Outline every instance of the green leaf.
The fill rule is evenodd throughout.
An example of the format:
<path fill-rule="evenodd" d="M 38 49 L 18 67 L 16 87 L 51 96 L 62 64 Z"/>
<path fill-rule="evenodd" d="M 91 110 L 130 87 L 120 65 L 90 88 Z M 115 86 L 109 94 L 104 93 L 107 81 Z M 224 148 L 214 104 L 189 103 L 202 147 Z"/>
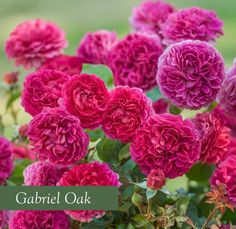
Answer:
<path fill-rule="evenodd" d="M 167 195 L 171 195 L 170 191 L 168 190 L 166 186 L 164 186 L 158 191 L 165 193 Z"/>
<path fill-rule="evenodd" d="M 105 83 L 108 88 L 111 88 L 113 85 L 113 75 L 110 69 L 104 65 L 93 65 L 85 64 L 84 63 L 82 72 L 84 73 L 95 74 L 99 76 Z"/>
<path fill-rule="evenodd" d="M 7 101 L 6 106 L 6 110 L 8 110 L 11 106 L 21 95 L 21 91 L 18 90 L 12 93 Z"/>
<path fill-rule="evenodd" d="M 148 200 L 152 199 L 157 193 L 157 190 L 147 189 L 146 192 L 146 196 Z"/>
<path fill-rule="evenodd" d="M 197 163 L 199 164 L 194 165 L 191 169 L 186 175 L 189 179 L 194 181 L 201 182 L 208 181 L 211 176 L 212 173 L 214 169 L 214 167 L 209 165 L 203 164 Z"/>
<path fill-rule="evenodd" d="M 155 88 L 148 92 L 147 91 L 147 96 L 153 101 L 155 101 L 161 98 L 162 98 L 162 96 L 158 88 L 159 87 L 155 87 Z"/>
<path fill-rule="evenodd" d="M 125 145 L 120 142 L 115 140 L 111 140 L 105 137 L 103 137 L 98 143 L 96 146 L 97 152 L 100 159 L 105 162 L 118 163 L 119 161 L 119 152 L 124 146 Z"/>
<path fill-rule="evenodd" d="M 173 104 L 171 104 L 169 108 L 170 113 L 176 115 L 180 114 L 182 111 L 182 110 Z"/>
<path fill-rule="evenodd" d="M 130 157 L 130 153 L 129 148 L 130 150 L 130 144 L 125 145 L 120 151 L 119 154 L 119 159 L 120 161 L 128 159 Z"/>
<path fill-rule="evenodd" d="M 185 197 L 182 197 L 178 198 L 176 203 L 176 207 L 181 214 L 186 214 L 188 207 L 190 201 L 189 198 Z"/>
<path fill-rule="evenodd" d="M 104 137 L 104 131 L 103 133 L 102 129 L 98 129 L 94 130 L 87 130 L 88 136 L 89 134 L 90 140 L 91 142 L 95 142 L 101 138 Z"/>
<path fill-rule="evenodd" d="M 139 183 L 133 182 L 132 183 L 141 188 L 146 189 L 147 189 L 147 181 L 144 181 Z"/>
<path fill-rule="evenodd" d="M 11 176 L 8 180 L 8 183 L 12 185 L 22 185 L 24 183 L 23 172 L 26 167 L 33 162 L 30 160 L 16 160 L 15 163 L 15 167 L 13 172 Z"/>
<path fill-rule="evenodd" d="M 118 209 L 120 211 L 124 212 L 128 212 L 130 208 L 132 205 L 130 202 L 125 202 L 125 203 L 121 205 Z"/>
<path fill-rule="evenodd" d="M 131 199 L 132 203 L 136 206 L 140 206 L 142 204 L 143 200 L 143 198 L 139 193 L 135 192 L 133 193 L 135 194 L 133 194 Z"/>

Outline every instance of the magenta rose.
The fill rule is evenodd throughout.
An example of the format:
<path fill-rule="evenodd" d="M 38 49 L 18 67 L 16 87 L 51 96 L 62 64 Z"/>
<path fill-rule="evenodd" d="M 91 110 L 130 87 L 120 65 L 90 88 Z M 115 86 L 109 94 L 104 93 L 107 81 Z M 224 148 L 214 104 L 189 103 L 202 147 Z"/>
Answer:
<path fill-rule="evenodd" d="M 23 172 L 24 180 L 24 185 L 29 186 L 55 186 L 65 171 L 66 172 L 68 169 L 68 167 L 54 164 L 47 162 L 42 161 L 38 161 L 31 164 L 25 168 Z"/>
<path fill-rule="evenodd" d="M 34 117 L 29 124 L 28 136 L 30 141 L 38 155 L 38 159 L 43 161 L 48 160 L 52 163 L 59 164 L 69 165 L 79 161 L 87 154 L 87 151 L 89 142 L 89 138 L 82 128 L 80 124 L 80 120 L 76 117 L 70 114 L 61 108 L 50 108 L 42 110 L 42 112 Z"/>
<path fill-rule="evenodd" d="M 164 37 L 164 43 L 168 45 L 174 43 L 182 41 L 189 39 L 194 40 L 209 41 L 213 41 L 217 38 L 224 34 L 222 29 L 223 25 L 223 20 L 219 19 L 214 11 L 211 11 L 197 7 L 190 7 L 192 8 L 183 9 L 173 13 L 169 15 L 167 19 L 161 26 L 161 32 Z"/>
<path fill-rule="evenodd" d="M 0 184 L 6 180 L 11 174 L 13 170 L 12 150 L 11 144 L 6 138 L 0 137 Z"/>
<path fill-rule="evenodd" d="M 34 67 L 38 68 L 47 58 L 51 58 L 59 55 L 62 51 L 67 45 L 64 32 L 55 24 L 51 22 L 45 21 L 41 19 L 32 20 L 26 21 L 20 24 L 11 32 L 10 36 L 6 42 L 5 51 L 9 59 L 14 59 L 17 66 L 22 65 L 26 69 Z"/>
<path fill-rule="evenodd" d="M 92 64 L 107 64 L 108 60 L 108 56 L 111 49 L 118 39 L 116 32 L 113 32 L 105 30 L 99 30 L 99 31 L 87 33 L 85 35 L 82 39 L 77 50 L 78 57 L 80 58 L 82 62 Z"/>
<path fill-rule="evenodd" d="M 189 120 L 182 120 L 182 117 L 178 115 L 164 114 L 150 116 L 140 129 L 136 133 L 130 149 L 132 159 L 137 163 L 144 174 L 149 174 L 151 170 L 161 168 L 167 178 L 174 178 L 185 174 L 199 158 L 200 154 L 200 146 L 197 132 L 194 127 L 194 124 Z"/>
<path fill-rule="evenodd" d="M 43 108 L 48 107 L 52 108 L 59 106 L 58 100 L 62 97 L 62 88 L 65 83 L 69 80 L 69 75 L 59 71 L 53 70 L 43 70 L 33 73 L 29 74 L 25 79 L 24 84 L 22 95 L 22 101 L 21 103 L 27 113 L 31 114 L 33 116 L 41 112 Z"/>
<path fill-rule="evenodd" d="M 72 76 L 76 74 L 80 74 L 82 70 L 82 64 L 81 60 L 77 57 L 76 56 L 62 55 L 58 55 L 60 56 L 55 56 L 57 57 L 47 59 L 44 63 L 40 68 L 40 70 L 46 69 L 53 70 L 58 70 Z"/>
<path fill-rule="evenodd" d="M 174 44 L 168 47 L 159 59 L 158 64 L 157 80 L 161 93 L 177 106 L 182 108 L 195 109 L 199 109 L 210 104 L 215 100 L 216 96 L 219 91 L 225 75 L 224 70 L 224 61 L 220 53 L 211 45 L 206 42 L 200 41 L 191 41 L 189 40 Z"/>
<path fill-rule="evenodd" d="M 12 146 L 12 150 L 13 158 L 16 159 L 27 159 L 32 160 L 32 161 L 36 159 L 36 157 L 35 153 L 30 147 L 30 146 L 24 143 L 14 144 L 13 142 Z"/>
<path fill-rule="evenodd" d="M 193 120 L 195 126 L 199 133 L 201 141 L 201 148 L 200 161 L 203 163 L 212 164 L 216 164 L 220 162 L 225 157 L 230 140 L 229 139 L 230 133 L 230 129 L 223 125 L 222 125 L 220 120 L 215 116 L 210 113 L 200 113 L 196 115 L 196 116 Z"/>
<path fill-rule="evenodd" d="M 70 227 L 70 222 L 66 214 L 62 211 L 43 211 L 39 210 L 35 211 L 30 210 L 32 211 L 17 210 L 19 211 L 15 211 L 9 223 L 9 229 L 34 229 L 38 228 L 53 229 L 69 229 Z"/>
<path fill-rule="evenodd" d="M 107 136 L 112 139 L 117 139 L 123 142 L 131 142 L 134 136 L 137 129 L 141 127 L 144 122 L 150 115 L 154 114 L 152 107 L 152 103 L 150 99 L 146 97 L 142 90 L 137 88 L 130 88 L 126 86 L 121 86 L 123 87 L 118 87 L 112 90 L 110 94 L 111 95 L 110 99 L 107 104 L 103 117 L 102 124 L 102 128 Z"/>
<path fill-rule="evenodd" d="M 146 0 L 136 7 L 133 8 L 132 14 L 129 20 L 130 23 L 132 27 L 135 31 L 139 31 L 155 33 L 160 35 L 160 29 L 162 24 L 167 18 L 169 14 L 175 11 L 174 7 L 172 5 L 161 0 L 154 1 L 152 0 Z"/>
<path fill-rule="evenodd" d="M 9 212 L 4 210 L 0 210 L 0 228 L 2 229 L 6 229 L 7 228 L 7 224 L 9 219 Z"/>
<path fill-rule="evenodd" d="M 223 184 L 226 190 L 227 197 L 231 204 L 235 206 L 233 207 L 236 207 L 236 184 L 235 180 L 236 174 L 236 155 L 234 155 L 227 158 L 227 159 L 220 163 L 214 172 L 211 178 L 211 185 L 214 186 L 218 185 Z"/>
<path fill-rule="evenodd" d="M 156 86 L 156 82 L 155 78 L 157 71 L 157 62 L 159 57 L 162 53 L 163 49 L 160 43 L 160 38 L 156 35 L 150 35 L 142 33 L 133 33 L 128 35 L 118 42 L 113 48 L 110 53 L 109 58 L 109 66 L 114 74 L 115 85 L 126 85 L 132 87 L 137 87 L 147 91 L 151 89 Z"/>
<path fill-rule="evenodd" d="M 58 181 L 58 186 L 115 186 L 119 187 L 121 184 L 119 181 L 119 175 L 111 170 L 107 164 L 95 161 L 90 163 L 77 165 L 73 167 L 70 171 L 64 173 L 59 182 Z M 65 212 L 72 217 L 72 218 L 81 222 L 91 222 L 94 218 L 98 218 L 102 217 L 106 212 L 102 210 L 66 210 Z"/>
<path fill-rule="evenodd" d="M 231 115 L 235 113 L 236 111 L 236 92 L 235 94 L 236 88 L 236 60 L 235 58 L 233 65 L 229 70 L 227 73 L 222 85 L 221 90 L 220 90 L 218 95 L 217 96 L 217 100 L 219 101 L 220 107 L 227 113 L 225 114 Z"/>
<path fill-rule="evenodd" d="M 77 75 L 72 77 L 64 86 L 63 91 L 64 104 L 68 112 L 76 116 L 80 119 L 82 127 L 92 129 L 99 127 L 101 123 L 103 114 L 105 110 L 106 105 L 109 100 L 110 96 L 109 92 L 105 85 L 103 80 L 102 80 L 97 76 L 93 74 L 83 74 Z"/>

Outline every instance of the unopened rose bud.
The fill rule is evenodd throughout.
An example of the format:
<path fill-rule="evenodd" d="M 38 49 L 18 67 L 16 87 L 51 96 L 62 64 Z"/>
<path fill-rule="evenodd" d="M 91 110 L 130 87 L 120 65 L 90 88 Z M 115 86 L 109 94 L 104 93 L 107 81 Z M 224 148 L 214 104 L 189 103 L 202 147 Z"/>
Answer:
<path fill-rule="evenodd" d="M 7 72 L 9 73 L 5 73 L 4 76 L 4 82 L 9 85 L 11 85 L 17 83 L 19 78 L 18 75 L 19 77 L 19 72 Z"/>
<path fill-rule="evenodd" d="M 159 169 L 155 169 L 153 170 L 152 170 L 149 174 L 147 178 L 147 187 L 151 189 L 156 190 L 160 189 L 161 187 L 165 185 L 165 176 L 163 172 L 161 172 L 163 171 Z"/>
<path fill-rule="evenodd" d="M 27 137 L 28 124 L 24 124 L 20 126 L 18 131 L 20 136 L 23 137 Z"/>

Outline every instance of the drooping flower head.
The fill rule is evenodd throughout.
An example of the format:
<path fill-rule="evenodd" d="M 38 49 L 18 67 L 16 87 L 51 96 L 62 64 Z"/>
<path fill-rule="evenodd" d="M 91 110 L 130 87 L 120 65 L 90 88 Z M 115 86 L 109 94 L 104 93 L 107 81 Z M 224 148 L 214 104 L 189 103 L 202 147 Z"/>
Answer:
<path fill-rule="evenodd" d="M 89 142 L 89 138 L 82 128 L 80 124 L 80 120 L 76 117 L 70 114 L 61 108 L 52 108 L 50 109 L 45 109 L 39 114 L 35 116 L 31 121 L 29 125 L 28 136 L 30 141 L 38 155 L 37 155 L 39 160 L 48 160 L 52 163 L 59 164 L 69 165 L 78 161 L 86 155 Z"/>
<path fill-rule="evenodd" d="M 101 123 L 103 114 L 105 110 L 106 105 L 109 100 L 110 96 L 109 92 L 104 83 L 99 77 L 93 74 L 82 74 L 80 75 L 76 75 L 72 77 L 68 83 L 66 83 L 63 89 L 63 94 L 64 104 L 69 113 L 73 114 L 79 118 L 81 122 L 81 126 L 84 128 L 88 128 L 93 129 L 99 127 Z"/>
<path fill-rule="evenodd" d="M 34 211 L 19 210 L 14 212 L 14 214 L 10 220 L 9 225 L 9 229 L 25 229 L 36 228 L 55 229 L 69 229 L 70 227 L 70 222 L 67 215 L 62 211 L 42 211 L 40 210 Z"/>
<path fill-rule="evenodd" d="M 126 85 L 132 87 L 137 87 L 142 89 L 145 91 L 149 90 L 156 86 L 156 82 L 155 78 L 157 71 L 157 62 L 159 57 L 163 51 L 160 41 L 159 37 L 156 35 L 150 35 L 142 33 L 133 33 L 126 36 L 113 47 L 109 56 L 109 66 L 114 74 L 115 85 Z"/>
<path fill-rule="evenodd" d="M 69 76 L 65 73 L 55 70 L 43 70 L 33 73 L 29 74 L 25 79 L 24 84 L 22 95 L 22 105 L 27 113 L 31 114 L 33 116 L 41 112 L 43 108 L 48 107 L 52 108 L 55 107 L 59 107 L 58 101 L 62 96 L 62 88 L 65 83 L 69 80 Z"/>
<path fill-rule="evenodd" d="M 57 165 L 47 162 L 41 161 L 37 161 L 25 168 L 23 172 L 24 180 L 24 185 L 29 186 L 55 186 L 65 171 L 66 172 L 68 169 L 68 167 L 59 165 Z"/>
<path fill-rule="evenodd" d="M 76 74 L 80 74 L 82 70 L 82 64 L 81 60 L 77 57 L 76 56 L 62 55 L 58 55 L 60 56 L 55 56 L 57 57 L 47 59 L 44 63 L 40 68 L 40 70 L 46 69 L 53 70 L 58 70 L 72 76 Z"/>
<path fill-rule="evenodd" d="M 224 61 L 220 53 L 211 45 L 206 42 L 198 41 L 192 41 L 188 40 L 169 46 L 159 59 L 158 66 L 157 80 L 161 93 L 178 107 L 192 109 L 198 109 L 208 105 L 215 100 L 216 96 L 220 89 L 224 76 Z"/>
<path fill-rule="evenodd" d="M 113 46 L 118 40 L 118 38 L 116 32 L 113 32 L 105 30 L 100 30 L 95 32 L 87 33 L 85 35 L 82 39 L 77 50 L 78 57 L 80 58 L 82 62 L 92 64 L 107 64 L 108 62 L 108 57 L 109 53 Z"/>
<path fill-rule="evenodd" d="M 28 125 L 29 124 L 24 124 L 20 126 L 18 130 L 19 136 L 25 138 L 27 137 Z"/>
<path fill-rule="evenodd" d="M 161 169 L 154 169 L 148 174 L 147 179 L 147 187 L 151 189 L 156 190 L 160 189 L 161 187 L 165 185 L 165 176 Z"/>
<path fill-rule="evenodd" d="M 65 172 L 58 183 L 59 186 L 115 186 L 119 187 L 120 185 L 119 179 L 119 175 L 111 170 L 107 164 L 95 161 L 90 163 L 77 165 L 73 167 L 69 172 Z M 66 210 L 65 212 L 71 216 L 72 218 L 77 220 L 81 222 L 91 222 L 94 218 L 98 218 L 102 217 L 106 212 L 102 210 Z"/>
<path fill-rule="evenodd" d="M 152 103 L 153 108 L 156 114 L 168 113 L 169 108 L 169 104 L 167 100 L 163 98 L 161 98 L 156 101 Z"/>
<path fill-rule="evenodd" d="M 182 117 L 178 115 L 164 114 L 150 116 L 141 128 L 136 133 L 130 149 L 132 159 L 137 163 L 144 174 L 149 174 L 154 169 L 161 169 L 167 178 L 174 178 L 178 176 L 181 176 L 186 173 L 199 158 L 200 154 L 200 146 L 198 138 L 198 134 L 195 129 L 193 123 L 189 120 L 182 120 Z"/>
<path fill-rule="evenodd" d="M 196 115 L 196 116 L 193 120 L 195 126 L 199 133 L 201 141 L 201 148 L 200 161 L 203 163 L 212 164 L 216 164 L 223 160 L 227 152 L 227 150 L 229 142 L 230 129 L 225 126 L 223 126 L 221 122 L 217 117 L 210 113 L 200 113 Z"/>
<path fill-rule="evenodd" d="M 217 38 L 224 34 L 222 29 L 223 25 L 223 20 L 219 19 L 214 11 L 211 11 L 197 7 L 192 7 L 190 8 L 183 9 L 169 15 L 166 21 L 161 25 L 162 34 L 164 37 L 164 43 L 168 45 L 171 44 L 189 39 L 194 40 L 209 41 L 213 41 Z"/>
<path fill-rule="evenodd" d="M 226 191 L 227 197 L 230 203 L 236 207 L 236 184 L 235 180 L 236 174 L 236 155 L 234 155 L 227 158 L 227 159 L 220 163 L 214 172 L 211 178 L 211 185 L 214 186 L 222 184 L 225 187 Z"/>
<path fill-rule="evenodd" d="M 10 176 L 13 169 L 12 151 L 11 143 L 6 139 L 2 137 L 0 137 L 0 184 L 6 179 Z"/>
<path fill-rule="evenodd" d="M 22 65 L 26 69 L 33 67 L 38 68 L 45 60 L 45 59 L 54 57 L 60 54 L 67 45 L 64 32 L 55 24 L 51 22 L 45 21 L 41 19 L 32 20 L 26 21 L 20 24 L 11 32 L 10 36 L 6 42 L 5 51 L 9 59 L 14 59 L 17 66 Z"/>
<path fill-rule="evenodd" d="M 142 126 L 142 125 L 147 118 L 154 113 L 151 100 L 143 93 L 141 89 L 135 88 L 130 88 L 126 86 L 121 86 L 123 87 L 118 87 L 112 90 L 110 94 L 111 95 L 110 99 L 107 104 L 103 117 L 102 124 L 102 128 L 107 136 L 113 139 L 117 139 L 123 142 L 130 142 L 133 138 L 137 129 Z"/>
<path fill-rule="evenodd" d="M 133 8 L 132 14 L 129 20 L 131 25 L 133 29 L 137 31 L 150 32 L 158 34 L 160 34 L 160 28 L 162 24 L 167 18 L 169 14 L 175 11 L 174 7 L 170 4 L 163 2 L 165 1 L 159 0 L 147 0 L 143 2 L 138 6 Z"/>
<path fill-rule="evenodd" d="M 235 58 L 232 68 L 229 69 L 224 80 L 220 91 L 218 95 L 217 94 L 217 99 L 219 102 L 221 108 L 229 115 L 235 114 L 236 110 L 236 92 L 235 94 L 236 88 L 236 60 Z"/>

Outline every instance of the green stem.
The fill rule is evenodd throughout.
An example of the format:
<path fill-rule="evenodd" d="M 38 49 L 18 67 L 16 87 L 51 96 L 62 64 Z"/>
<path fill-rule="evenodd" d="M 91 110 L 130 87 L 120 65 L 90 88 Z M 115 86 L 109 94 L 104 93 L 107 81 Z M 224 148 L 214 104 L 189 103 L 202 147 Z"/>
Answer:
<path fill-rule="evenodd" d="M 218 208 L 216 205 L 215 207 L 208 216 L 206 220 L 201 229 L 205 229 L 206 228 L 208 224 L 212 219 L 215 215 L 218 209 Z"/>

